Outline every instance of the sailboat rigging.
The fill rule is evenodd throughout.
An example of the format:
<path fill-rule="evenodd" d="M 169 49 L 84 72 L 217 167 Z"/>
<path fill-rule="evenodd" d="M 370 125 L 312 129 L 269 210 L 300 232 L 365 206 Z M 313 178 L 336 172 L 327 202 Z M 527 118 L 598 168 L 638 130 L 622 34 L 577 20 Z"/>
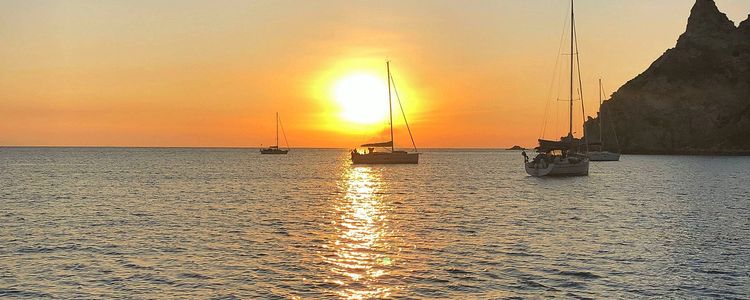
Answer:
<path fill-rule="evenodd" d="M 617 145 L 618 151 L 616 152 L 612 152 L 605 150 L 603 139 L 604 132 L 603 128 L 604 116 L 604 112 L 602 109 L 604 90 L 602 86 L 602 81 L 603 80 L 599 79 L 599 116 L 598 120 L 599 134 L 599 142 L 593 145 L 598 146 L 598 150 L 590 151 L 587 153 L 591 161 L 619 161 L 621 155 L 619 149 L 619 145 Z M 614 126 L 612 126 L 615 138 L 617 140 L 616 132 L 614 132 Z"/>
<path fill-rule="evenodd" d="M 288 142 L 286 138 L 285 132 L 283 132 L 283 126 L 281 127 L 282 129 L 282 133 L 283 133 L 287 149 L 280 149 L 279 146 L 279 126 L 281 122 L 279 116 L 278 111 L 276 114 L 276 144 L 267 148 L 262 149 L 260 150 L 261 154 L 287 154 L 289 151 L 289 147 Z"/>
<path fill-rule="evenodd" d="M 367 152 L 361 153 L 355 149 L 351 151 L 351 159 L 353 164 L 418 164 L 420 153 L 417 152 L 417 148 L 403 109 L 390 69 L 390 61 L 386 61 L 386 66 L 388 81 L 389 124 L 390 126 L 390 140 L 385 142 L 369 143 L 360 146 L 367 148 Z M 398 151 L 395 148 L 394 142 L 392 92 L 396 94 L 397 99 L 414 148 L 414 152 Z M 378 152 L 374 150 L 379 147 L 386 148 L 390 147 L 390 152 Z"/>

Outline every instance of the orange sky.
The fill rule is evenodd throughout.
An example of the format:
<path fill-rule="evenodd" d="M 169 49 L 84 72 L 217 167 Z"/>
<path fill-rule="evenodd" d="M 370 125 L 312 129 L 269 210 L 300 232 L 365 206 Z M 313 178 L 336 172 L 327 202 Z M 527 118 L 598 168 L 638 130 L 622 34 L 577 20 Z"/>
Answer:
<path fill-rule="evenodd" d="M 392 71 L 419 147 L 505 147 L 517 144 L 531 146 L 539 136 L 568 4 L 566 0 L 496 1 L 14 1 L 0 1 L 0 145 L 162 146 L 256 146 L 274 143 L 274 112 L 279 111 L 292 147 L 349 147 L 382 138 L 385 122 L 366 125 L 344 121 L 332 90 L 337 82 L 353 73 L 368 73 L 385 79 L 385 58 L 392 60 Z M 595 114 L 597 108 L 596 79 L 602 77 L 609 93 L 642 71 L 666 49 L 672 47 L 684 28 L 693 0 L 579 0 L 577 4 L 579 38 L 587 115 Z M 748 17 L 750 0 L 716 0 L 721 10 L 737 23 Z M 547 137 L 556 137 L 564 131 L 564 104 L 558 103 L 560 120 Z M 409 146 L 401 121 L 397 121 L 397 145 Z"/>

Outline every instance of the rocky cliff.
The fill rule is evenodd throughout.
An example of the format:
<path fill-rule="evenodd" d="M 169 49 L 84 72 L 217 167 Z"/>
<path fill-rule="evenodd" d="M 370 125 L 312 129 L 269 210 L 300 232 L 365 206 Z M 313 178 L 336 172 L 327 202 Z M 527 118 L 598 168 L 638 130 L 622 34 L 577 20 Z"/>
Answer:
<path fill-rule="evenodd" d="M 644 72 L 620 87 L 602 107 L 605 145 L 613 145 L 612 128 L 616 131 L 620 146 L 624 153 L 700 154 L 705 153 L 730 154 L 750 154 L 750 17 L 737 26 L 720 12 L 713 0 L 697 0 L 689 17 L 686 32 L 680 36 L 675 47 L 668 50 Z M 591 141 L 599 139 L 598 118 L 587 120 L 587 132 Z"/>

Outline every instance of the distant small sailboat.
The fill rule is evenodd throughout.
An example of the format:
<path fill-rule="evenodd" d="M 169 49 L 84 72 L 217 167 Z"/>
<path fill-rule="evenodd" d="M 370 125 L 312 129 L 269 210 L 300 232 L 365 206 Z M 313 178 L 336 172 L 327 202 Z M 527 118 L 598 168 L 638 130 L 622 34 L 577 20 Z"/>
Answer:
<path fill-rule="evenodd" d="M 276 145 L 265 148 L 260 150 L 261 154 L 287 154 L 289 150 L 288 141 L 287 142 L 285 132 L 284 134 L 284 138 L 287 146 L 287 150 L 281 149 L 279 147 L 279 126 L 280 122 L 279 115 L 280 114 L 276 113 Z M 283 132 L 283 128 L 282 126 L 282 130 Z"/>
<path fill-rule="evenodd" d="M 390 141 L 377 143 L 367 143 L 360 146 L 369 149 L 364 153 L 359 153 L 356 149 L 351 151 L 351 159 L 353 164 L 418 164 L 420 153 L 416 152 L 417 151 L 415 143 L 402 109 L 402 114 L 414 147 L 414 152 L 396 151 L 394 145 L 393 122 L 391 84 L 395 87 L 395 83 L 392 78 L 390 70 L 390 62 L 386 62 L 388 82 L 389 115 L 390 135 Z M 390 148 L 390 152 L 377 152 L 373 150 L 377 147 Z M 398 93 L 396 93 L 398 98 Z M 400 106 L 400 98 L 399 103 Z"/>
<path fill-rule="evenodd" d="M 603 93 L 602 82 L 599 78 L 599 107 L 600 109 L 598 121 L 599 129 L 599 142 L 590 144 L 591 145 L 598 146 L 598 150 L 594 151 L 589 150 L 587 154 L 591 161 L 619 161 L 621 155 L 618 149 L 618 152 L 612 152 L 605 150 L 603 139 L 604 132 L 603 131 L 603 119 L 604 112 L 602 111 Z M 617 141 L 616 131 L 614 132 L 615 136 L 615 140 Z M 619 149 L 619 142 L 618 147 Z"/>
<path fill-rule="evenodd" d="M 574 2 L 571 0 L 571 11 L 570 72 L 569 129 L 568 135 L 560 139 L 560 141 L 552 141 L 539 139 L 539 146 L 535 149 L 539 154 L 531 161 L 523 151 L 525 169 L 528 174 L 535 177 L 552 176 L 584 176 L 588 175 L 589 167 L 589 158 L 579 150 L 583 142 L 573 136 L 573 113 L 574 91 L 574 71 L 576 48 L 575 37 L 575 25 Z"/>

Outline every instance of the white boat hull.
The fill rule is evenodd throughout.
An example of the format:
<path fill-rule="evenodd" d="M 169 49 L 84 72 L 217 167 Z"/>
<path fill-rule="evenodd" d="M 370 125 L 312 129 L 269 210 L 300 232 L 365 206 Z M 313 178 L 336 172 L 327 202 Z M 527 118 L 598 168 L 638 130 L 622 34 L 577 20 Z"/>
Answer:
<path fill-rule="evenodd" d="M 607 151 L 591 151 L 587 153 L 588 158 L 589 156 L 590 161 L 619 161 L 621 153 L 615 153 Z"/>
<path fill-rule="evenodd" d="M 419 158 L 419 153 L 409 153 L 401 151 L 397 151 L 395 152 L 376 152 L 361 154 L 362 153 L 352 152 L 351 155 L 352 163 L 355 164 L 418 164 Z"/>
<path fill-rule="evenodd" d="M 542 161 L 537 163 L 533 162 L 529 162 L 525 164 L 526 172 L 530 175 L 535 177 L 554 176 L 587 176 L 589 168 L 589 158 L 576 158 L 577 161 L 572 161 L 568 158 L 559 160 L 549 163 Z"/>

